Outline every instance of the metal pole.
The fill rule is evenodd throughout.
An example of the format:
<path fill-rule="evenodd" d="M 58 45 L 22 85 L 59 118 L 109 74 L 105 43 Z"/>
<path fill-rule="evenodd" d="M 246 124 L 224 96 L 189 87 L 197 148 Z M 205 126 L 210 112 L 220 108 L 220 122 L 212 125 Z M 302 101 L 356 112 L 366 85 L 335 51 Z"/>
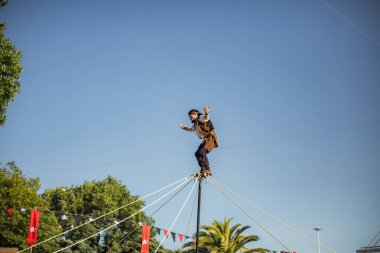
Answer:
<path fill-rule="evenodd" d="M 317 232 L 318 242 L 318 252 L 320 253 L 320 242 L 319 231 Z"/>
<path fill-rule="evenodd" d="M 200 217 L 201 199 L 201 192 L 202 188 L 201 185 L 203 177 L 202 173 L 198 178 L 199 182 L 198 189 L 198 199 L 197 216 L 197 222 L 196 239 L 196 253 L 199 253 L 199 233 L 200 221 Z"/>
<path fill-rule="evenodd" d="M 318 226 L 313 229 L 313 230 L 317 231 L 317 235 L 318 245 L 318 253 L 320 253 L 320 242 L 319 231 L 323 229 L 322 228 Z"/>

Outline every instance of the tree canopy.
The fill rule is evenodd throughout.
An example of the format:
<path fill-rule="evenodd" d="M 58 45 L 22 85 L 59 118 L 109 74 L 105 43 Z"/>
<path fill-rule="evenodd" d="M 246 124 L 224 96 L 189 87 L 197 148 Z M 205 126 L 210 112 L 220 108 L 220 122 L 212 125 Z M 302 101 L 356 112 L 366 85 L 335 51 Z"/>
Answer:
<path fill-rule="evenodd" d="M 59 188 L 46 190 L 43 194 L 43 198 L 52 205 L 50 209 L 57 212 L 55 213 L 67 216 L 67 222 L 59 217 L 61 224 L 69 228 L 83 223 L 88 221 L 88 217 L 97 217 L 138 199 L 138 197 L 131 195 L 128 188 L 112 177 L 110 176 L 105 179 L 100 181 L 85 182 L 81 185 L 68 188 L 59 187 Z M 125 222 L 121 223 L 115 228 L 109 230 L 82 243 L 77 246 L 74 246 L 65 252 L 139 252 L 134 249 L 139 249 L 141 241 L 140 229 L 138 229 L 138 222 L 152 223 L 152 220 L 147 217 L 142 211 Z M 135 213 L 143 207 L 144 203 L 140 200 L 135 203 L 109 215 L 104 218 L 88 224 L 67 234 L 61 244 L 63 246 L 68 245 L 83 238 L 87 237 L 113 224 L 113 222 L 121 220 Z"/>
<path fill-rule="evenodd" d="M 5 31 L 6 27 L 5 23 L 0 23 L 0 125 L 4 125 L 6 121 L 6 113 L 8 106 L 8 104 L 12 102 L 16 93 L 20 92 L 20 76 L 22 69 L 21 63 L 22 57 L 22 52 L 15 47 L 9 39 L 5 37 Z M 0 4 L 3 5 L 8 1 L 1 1 Z"/>
<path fill-rule="evenodd" d="M 10 162 L 0 168 L 0 204 L 2 209 L 10 208 L 14 211 L 10 214 L 3 211 L 0 214 L 0 246 L 9 247 L 17 247 L 20 249 L 26 248 L 26 238 L 28 233 L 29 217 L 29 213 L 20 211 L 21 209 L 25 208 L 29 210 L 35 208 L 42 210 L 47 210 L 49 207 L 49 203 L 41 197 L 38 193 L 41 184 L 38 178 L 26 178 L 14 162 Z M 51 213 L 47 213 L 40 216 L 40 221 L 38 233 L 39 240 L 43 240 L 61 232 L 61 229 L 55 215 Z M 59 246 L 57 240 L 53 240 L 40 247 L 39 252 L 51 252 Z"/>
<path fill-rule="evenodd" d="M 90 236 L 101 230 L 114 224 L 115 221 L 120 221 L 139 211 L 143 207 L 144 202 L 138 199 L 138 195 L 132 195 L 126 186 L 119 181 L 109 175 L 106 179 L 99 181 L 85 182 L 81 185 L 67 188 L 61 187 L 45 190 L 42 196 L 50 205 L 50 210 L 55 212 L 59 219 L 63 228 L 68 228 L 82 224 L 88 221 L 90 217 L 97 217 L 123 206 L 126 207 L 108 215 L 103 218 L 87 224 L 74 231 L 67 233 L 60 243 L 61 248 L 69 245 L 79 240 Z M 62 252 L 69 253 L 73 252 L 77 253 L 98 252 L 136 253 L 140 252 L 141 240 L 141 229 L 138 223 L 142 222 L 148 225 L 153 225 L 153 220 L 143 212 L 139 212 L 128 220 L 119 224 L 113 228 L 104 232 L 68 249 Z M 150 244 L 152 248 L 158 247 L 158 243 L 155 237 L 156 233 L 155 230 L 151 230 L 151 239 Z M 160 247 L 159 253 L 165 253 L 172 252 Z M 68 220 L 63 220 L 64 214 Z M 126 204 L 134 202 L 131 206 Z"/>
<path fill-rule="evenodd" d="M 90 236 L 109 226 L 113 225 L 115 221 L 120 221 L 134 214 L 142 208 L 144 204 L 137 195 L 132 195 L 126 186 L 109 175 L 105 180 L 86 182 L 78 186 L 60 187 L 45 190 L 42 195 L 38 194 L 41 184 L 38 178 L 26 177 L 14 162 L 10 162 L 0 168 L 0 247 L 16 247 L 20 249 L 26 248 L 26 241 L 30 216 L 30 210 L 36 209 L 41 212 L 38 230 L 38 242 L 59 234 L 71 228 L 87 222 L 91 217 L 95 218 L 132 202 L 132 204 L 115 212 L 56 238 L 46 243 L 37 246 L 37 252 L 51 252 L 70 245 L 82 239 Z M 140 253 L 141 239 L 141 229 L 138 223 L 142 222 L 148 225 L 153 225 L 154 221 L 142 211 L 127 220 L 108 230 L 81 243 L 62 251 L 68 253 L 110 252 L 125 253 Z M 156 230 L 152 228 L 150 242 L 151 248 L 156 248 L 159 243 L 155 238 Z M 173 252 L 164 248 L 160 248 L 158 253 L 166 253 Z M 5 209 L 13 211 L 8 214 Z"/>
<path fill-rule="evenodd" d="M 7 4 L 8 0 L 0 0 L 0 6 L 3 6 Z"/>

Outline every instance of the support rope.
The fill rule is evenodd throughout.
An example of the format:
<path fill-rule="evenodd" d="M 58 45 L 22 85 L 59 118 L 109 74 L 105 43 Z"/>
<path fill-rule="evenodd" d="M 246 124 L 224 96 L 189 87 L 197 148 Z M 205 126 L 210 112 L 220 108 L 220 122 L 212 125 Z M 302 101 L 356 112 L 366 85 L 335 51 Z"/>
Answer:
<path fill-rule="evenodd" d="M 271 218 L 272 218 L 284 226 L 290 229 L 299 234 L 305 238 L 313 242 L 314 243 L 318 244 L 318 241 L 315 240 L 311 238 L 304 233 L 288 224 L 261 208 L 257 206 L 253 203 L 248 200 L 237 193 L 230 189 L 226 186 L 214 179 L 213 179 L 217 184 L 230 192 L 253 207 Z M 337 252 L 327 246 L 322 244 L 319 245 L 321 246 L 333 253 L 335 253 Z"/>
<path fill-rule="evenodd" d="M 176 196 L 185 188 L 187 187 L 187 186 L 191 181 L 189 180 L 185 185 L 165 202 L 150 215 L 149 217 L 151 217 L 155 214 L 162 208 L 170 201 Z"/>
<path fill-rule="evenodd" d="M 380 234 L 380 230 L 370 242 L 367 246 L 368 247 L 370 247 L 372 244 Z M 376 245 L 378 241 L 376 243 L 375 241 L 374 247 Z M 380 236 L 379 239 L 380 241 Z"/>
<path fill-rule="evenodd" d="M 41 244 L 45 243 L 58 237 L 68 233 L 85 225 L 95 221 L 101 218 L 117 211 L 130 205 L 146 198 L 157 193 L 174 185 L 179 183 L 180 182 L 185 180 L 186 181 L 190 179 L 188 178 L 190 177 L 185 177 L 173 183 L 153 192 L 135 200 L 125 205 L 111 211 L 107 213 L 97 217 L 84 223 L 70 229 L 59 234 L 42 241 L 20 251 L 18 253 L 23 252 L 33 248 Z M 190 178 L 192 179 L 193 177 L 192 175 Z"/>
<path fill-rule="evenodd" d="M 183 204 L 180 210 L 175 218 L 172 223 L 169 229 L 168 228 L 168 232 L 169 234 L 171 230 L 179 217 L 179 216 L 182 212 L 186 204 L 187 203 L 190 196 L 193 191 L 195 186 L 197 182 L 195 181 L 192 188 Z M 166 236 L 163 237 L 165 238 L 163 238 L 158 246 L 154 252 L 155 253 L 157 252 L 165 240 L 166 238 Z"/>
<path fill-rule="evenodd" d="M 156 213 L 163 207 L 171 200 L 183 190 L 191 181 L 190 180 L 180 189 L 164 203 L 158 208 L 150 215 L 147 217 L 151 217 L 150 218 Z M 139 228 L 140 227 L 138 227 L 134 229 L 120 240 L 119 243 L 121 243 L 123 241 Z"/>
<path fill-rule="evenodd" d="M 235 201 L 222 189 L 210 178 L 210 182 L 220 191 L 232 202 L 249 217 L 259 226 L 276 241 L 288 250 L 288 251 L 293 252 L 292 250 L 291 250 L 282 242 L 267 229 L 251 215 L 244 209 Z"/>
<path fill-rule="evenodd" d="M 379 48 L 380 47 L 380 43 L 375 38 L 365 31 L 359 26 L 354 23 L 349 19 L 341 12 L 339 11 L 334 7 L 330 4 L 324 0 L 319 0 L 328 7 L 345 21 L 349 24 L 359 32 L 366 37 L 376 44 Z"/>
<path fill-rule="evenodd" d="M 66 249 L 70 248 L 95 236 L 116 226 L 120 223 L 125 221 L 132 217 L 141 212 L 147 208 L 154 204 L 174 191 L 187 182 L 192 180 L 194 176 L 189 177 L 183 182 L 167 193 L 156 200 L 150 204 L 141 209 L 133 214 L 122 220 L 96 233 L 77 242 L 66 247 L 53 252 L 54 253 L 60 252 Z"/>

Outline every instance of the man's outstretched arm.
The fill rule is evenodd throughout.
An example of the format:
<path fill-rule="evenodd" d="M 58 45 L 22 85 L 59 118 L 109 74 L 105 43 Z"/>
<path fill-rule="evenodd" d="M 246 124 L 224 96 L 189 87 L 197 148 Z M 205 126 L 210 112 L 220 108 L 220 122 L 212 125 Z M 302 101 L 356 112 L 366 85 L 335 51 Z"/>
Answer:
<path fill-rule="evenodd" d="M 184 123 L 180 124 L 180 128 L 181 128 L 187 131 L 191 131 L 191 132 L 195 131 L 195 130 L 194 126 L 190 127 L 188 127 L 184 124 L 182 124 Z"/>

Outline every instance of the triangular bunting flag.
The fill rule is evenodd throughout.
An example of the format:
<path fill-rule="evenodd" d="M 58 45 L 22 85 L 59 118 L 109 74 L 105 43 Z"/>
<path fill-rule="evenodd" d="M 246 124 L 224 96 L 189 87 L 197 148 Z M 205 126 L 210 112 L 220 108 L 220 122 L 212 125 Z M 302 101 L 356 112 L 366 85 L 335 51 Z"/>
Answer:
<path fill-rule="evenodd" d="M 168 236 L 169 235 L 167 230 L 163 230 L 164 232 L 165 237 L 167 238 Z"/>
<path fill-rule="evenodd" d="M 183 237 L 185 237 L 181 234 L 178 234 L 179 239 L 182 243 L 183 240 Z"/>
<path fill-rule="evenodd" d="M 80 225 L 80 224 L 82 220 L 82 215 L 78 214 L 76 214 L 74 215 L 74 219 L 75 221 L 77 226 Z"/>
<path fill-rule="evenodd" d="M 156 227 L 156 230 L 158 234 L 159 236 L 161 232 L 161 229 Z"/>
<path fill-rule="evenodd" d="M 103 217 L 99 219 L 99 223 L 103 224 L 101 225 L 106 225 L 108 222 L 108 220 L 104 217 Z"/>
<path fill-rule="evenodd" d="M 172 232 L 171 233 L 174 243 L 176 240 L 176 233 Z"/>
<path fill-rule="evenodd" d="M 130 221 L 124 221 L 123 224 L 128 228 L 132 228 L 133 227 L 133 223 Z"/>

